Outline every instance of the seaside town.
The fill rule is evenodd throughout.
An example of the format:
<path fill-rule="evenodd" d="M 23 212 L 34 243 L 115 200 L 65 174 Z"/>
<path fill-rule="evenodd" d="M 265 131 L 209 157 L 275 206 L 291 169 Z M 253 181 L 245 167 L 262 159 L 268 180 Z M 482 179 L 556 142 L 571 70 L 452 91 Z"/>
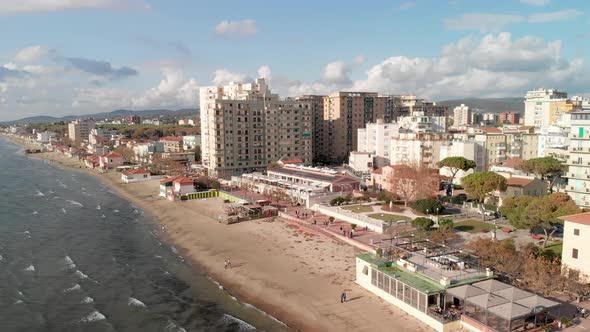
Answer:
<path fill-rule="evenodd" d="M 423 331 L 582 331 L 590 326 L 590 100 L 546 87 L 523 92 L 522 108 L 511 111 L 481 110 L 464 103 L 446 107 L 414 95 L 389 95 L 378 92 L 335 91 L 326 95 L 303 95 L 292 98 L 280 97 L 263 77 L 252 82 L 200 88 L 200 106 L 197 112 L 144 117 L 133 115 L 102 119 L 82 116 L 71 121 L 0 125 L 1 133 L 26 147 L 25 153 L 114 180 L 122 188 L 135 188 L 138 196 L 179 209 L 196 210 L 208 206 L 207 223 L 228 229 L 256 223 L 256 232 L 263 233 L 279 222 L 308 236 L 323 240 L 315 243 L 320 261 L 332 259 L 323 251 L 328 241 L 353 250 L 346 266 L 339 266 L 352 282 L 328 299 L 340 308 L 354 304 L 358 297 L 378 298 L 399 315 L 408 315 Z M 229 251 L 219 265 L 224 273 L 239 273 L 241 263 Z M 355 313 L 374 317 L 385 313 L 359 310 Z M 164 224 L 161 228 L 164 237 L 172 230 Z M 233 285 L 242 289 L 238 278 Z"/>

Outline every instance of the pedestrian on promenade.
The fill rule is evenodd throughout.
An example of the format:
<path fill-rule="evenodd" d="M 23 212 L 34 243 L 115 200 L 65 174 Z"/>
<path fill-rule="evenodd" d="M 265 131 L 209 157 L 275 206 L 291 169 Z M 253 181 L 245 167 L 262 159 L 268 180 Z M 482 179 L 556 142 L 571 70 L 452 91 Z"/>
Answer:
<path fill-rule="evenodd" d="M 343 291 L 341 295 L 341 303 L 342 303 L 346 302 L 346 291 Z"/>
<path fill-rule="evenodd" d="M 227 258 L 224 262 L 224 268 L 227 269 L 228 267 L 228 262 Z"/>
<path fill-rule="evenodd" d="M 230 258 L 227 259 L 228 268 L 231 268 L 232 266 Z"/>

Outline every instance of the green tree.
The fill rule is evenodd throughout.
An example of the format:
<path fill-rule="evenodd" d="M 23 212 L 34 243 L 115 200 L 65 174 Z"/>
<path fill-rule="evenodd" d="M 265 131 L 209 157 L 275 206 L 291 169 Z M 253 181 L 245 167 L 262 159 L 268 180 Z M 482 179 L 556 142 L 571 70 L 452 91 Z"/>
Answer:
<path fill-rule="evenodd" d="M 460 170 L 467 171 L 476 167 L 476 163 L 472 160 L 470 160 L 460 156 L 454 156 L 452 157 L 448 157 L 442 160 L 438 164 L 439 168 L 447 167 L 451 173 L 451 182 L 452 184 L 456 175 Z"/>
<path fill-rule="evenodd" d="M 444 206 L 438 201 L 434 199 L 422 199 L 418 200 L 413 204 L 410 206 L 415 210 L 425 214 L 437 214 L 441 213 L 444 209 Z"/>
<path fill-rule="evenodd" d="M 454 223 L 452 219 L 448 218 L 443 218 L 438 221 L 439 229 L 450 229 L 454 228 Z"/>
<path fill-rule="evenodd" d="M 552 157 L 538 157 L 540 158 L 535 158 L 524 161 L 518 168 L 523 171 L 527 173 L 533 173 L 538 177 L 543 180 L 548 176 L 553 176 L 558 174 L 564 171 L 565 167 L 560 161 Z"/>
<path fill-rule="evenodd" d="M 421 217 L 419 217 L 411 221 L 412 226 L 413 226 L 419 230 L 426 231 L 430 229 L 434 224 L 433 220 L 429 218 Z"/>
<path fill-rule="evenodd" d="M 483 209 L 483 205 L 485 198 L 495 191 L 505 191 L 507 187 L 506 180 L 503 176 L 493 172 L 481 172 L 477 173 L 474 173 L 462 178 L 462 183 L 467 193 L 480 204 L 480 209 Z M 486 217 L 482 212 L 482 220 Z"/>
<path fill-rule="evenodd" d="M 582 212 L 568 194 L 558 192 L 538 198 L 531 202 L 526 209 L 524 218 L 524 222 L 530 229 L 539 227 L 542 228 L 545 235 L 543 246 L 545 248 L 548 240 L 554 233 L 557 229 L 555 225 L 561 222 L 558 217 Z M 551 232 L 548 231 L 549 228 Z"/>
<path fill-rule="evenodd" d="M 531 202 L 535 200 L 533 196 L 521 195 L 523 196 L 511 197 L 507 198 L 503 200 L 503 203 L 499 210 L 502 214 L 506 216 L 510 224 L 517 228 L 522 228 L 526 227 L 524 219 L 526 215 L 526 211 Z"/>

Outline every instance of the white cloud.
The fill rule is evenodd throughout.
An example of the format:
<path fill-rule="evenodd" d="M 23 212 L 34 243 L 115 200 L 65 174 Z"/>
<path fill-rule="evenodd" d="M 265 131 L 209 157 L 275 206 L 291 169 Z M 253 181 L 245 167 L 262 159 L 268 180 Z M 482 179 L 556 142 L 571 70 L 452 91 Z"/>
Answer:
<path fill-rule="evenodd" d="M 509 24 L 522 22 L 524 21 L 524 17 L 520 15 L 502 14 L 478 13 L 466 13 L 457 18 L 447 19 L 444 22 L 446 28 L 453 30 L 478 30 L 482 32 L 496 32 L 501 30 L 505 26 Z"/>
<path fill-rule="evenodd" d="M 231 82 L 239 83 L 244 82 L 252 81 L 252 79 L 247 75 L 239 73 L 235 73 L 223 68 L 224 69 L 219 69 L 214 72 L 214 77 L 211 83 L 216 86 L 220 86 L 229 84 Z"/>
<path fill-rule="evenodd" d="M 549 4 L 550 2 L 550 0 L 520 0 L 520 2 L 526 4 L 536 6 L 545 6 Z"/>
<path fill-rule="evenodd" d="M 172 107 L 189 106 L 194 107 L 198 105 L 199 85 L 194 78 L 186 80 L 184 73 L 181 69 L 175 68 L 163 68 L 163 78 L 157 86 L 148 90 L 138 97 L 134 98 L 132 103 L 134 107 L 153 107 L 157 106 L 164 107 Z"/>
<path fill-rule="evenodd" d="M 416 3 L 413 1 L 408 1 L 400 4 L 398 8 L 401 10 L 407 10 L 412 8 L 415 7 Z"/>
<path fill-rule="evenodd" d="M 126 10 L 145 10 L 150 9 L 150 6 L 142 0 L 55 0 L 5 0 L 0 2 L 0 15 L 9 15 L 40 12 L 54 12 L 73 9 L 103 9 Z"/>
<path fill-rule="evenodd" d="M 443 47 L 440 56 L 431 58 L 411 58 L 403 56 L 391 57 L 367 70 L 367 77 L 353 83 L 351 89 L 362 91 L 376 91 L 384 93 L 411 93 L 430 98 L 440 98 L 474 96 L 480 97 L 493 96 L 508 96 L 521 95 L 533 86 L 557 86 L 576 90 L 588 85 L 587 69 L 582 59 L 566 60 L 562 55 L 561 41 L 546 42 L 539 38 L 529 36 L 514 40 L 511 34 L 505 32 L 495 35 L 487 35 L 478 41 L 471 38 L 466 38 Z"/>
<path fill-rule="evenodd" d="M 272 79 L 272 72 L 269 66 L 265 65 L 262 65 L 257 71 L 257 78 L 263 78 L 268 81 L 271 81 Z"/>
<path fill-rule="evenodd" d="M 38 46 L 33 46 L 25 48 L 16 53 L 14 57 L 14 61 L 21 63 L 31 63 L 39 60 L 44 57 L 48 54 L 48 50 L 43 46 L 37 45 Z"/>
<path fill-rule="evenodd" d="M 234 36 L 247 37 L 255 35 L 257 33 L 257 29 L 256 22 L 251 19 L 245 19 L 243 20 L 238 20 L 232 21 L 224 20 L 218 23 L 215 27 L 215 32 L 220 36 Z"/>
<path fill-rule="evenodd" d="M 321 81 L 329 84 L 333 84 L 342 85 L 351 83 L 349 76 L 351 72 L 351 67 L 343 61 L 335 61 L 337 62 L 328 63 L 325 67 L 323 72 L 321 76 Z"/>
<path fill-rule="evenodd" d="M 540 13 L 531 14 L 527 20 L 531 23 L 544 23 L 548 22 L 561 21 L 573 19 L 582 15 L 583 15 L 583 12 L 575 9 L 569 9 L 565 10 L 552 12 Z"/>

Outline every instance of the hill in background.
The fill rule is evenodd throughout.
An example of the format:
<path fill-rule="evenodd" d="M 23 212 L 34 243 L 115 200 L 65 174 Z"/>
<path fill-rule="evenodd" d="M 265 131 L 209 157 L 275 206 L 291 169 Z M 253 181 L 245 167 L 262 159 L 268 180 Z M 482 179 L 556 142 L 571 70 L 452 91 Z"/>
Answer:
<path fill-rule="evenodd" d="M 199 111 L 198 109 L 191 109 L 169 110 L 164 109 L 156 110 L 146 110 L 136 111 L 120 109 L 116 111 L 91 114 L 77 115 L 71 115 L 62 117 L 42 116 L 29 117 L 13 121 L 2 122 L 7 125 L 14 124 L 21 124 L 50 123 L 63 121 L 68 122 L 75 119 L 94 118 L 98 120 L 105 119 L 118 118 L 133 115 L 137 115 L 141 117 L 169 116 L 178 117 L 194 115 L 196 117 Z"/>
<path fill-rule="evenodd" d="M 524 113 L 524 98 L 520 97 L 510 97 L 506 98 L 469 98 L 438 101 L 437 105 L 447 106 L 451 112 L 454 107 L 464 104 L 471 108 L 486 112 L 500 113 L 501 112 L 518 112 L 522 114 Z"/>

